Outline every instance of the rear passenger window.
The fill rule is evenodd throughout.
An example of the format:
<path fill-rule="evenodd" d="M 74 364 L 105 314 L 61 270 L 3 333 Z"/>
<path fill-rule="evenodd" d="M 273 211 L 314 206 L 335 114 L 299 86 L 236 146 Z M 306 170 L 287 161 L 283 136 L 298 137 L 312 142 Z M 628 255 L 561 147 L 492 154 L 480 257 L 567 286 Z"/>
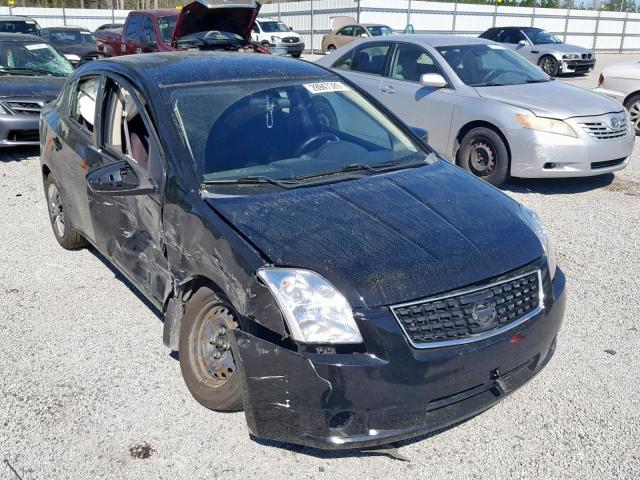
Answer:
<path fill-rule="evenodd" d="M 390 44 L 381 44 L 377 43 L 373 45 L 369 44 L 363 45 L 355 49 L 353 57 L 351 61 L 350 70 L 375 75 L 383 75 L 386 61 L 386 58 L 390 48 Z"/>
<path fill-rule="evenodd" d="M 94 132 L 97 93 L 100 81 L 99 77 L 87 77 L 79 79 L 71 99 L 70 112 L 70 118 L 74 120 L 90 133 Z"/>

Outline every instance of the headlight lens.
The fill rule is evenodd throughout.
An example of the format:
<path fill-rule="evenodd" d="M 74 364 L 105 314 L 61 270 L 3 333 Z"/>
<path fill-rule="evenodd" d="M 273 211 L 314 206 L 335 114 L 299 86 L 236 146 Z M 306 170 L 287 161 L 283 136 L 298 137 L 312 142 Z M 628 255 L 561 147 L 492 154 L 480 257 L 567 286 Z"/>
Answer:
<path fill-rule="evenodd" d="M 562 56 L 563 59 L 579 59 L 580 57 L 580 55 L 578 54 L 567 54 Z"/>
<path fill-rule="evenodd" d="M 275 36 L 271 36 L 271 39 L 272 43 L 277 43 L 279 39 L 279 37 Z"/>
<path fill-rule="evenodd" d="M 258 275 L 266 284 L 275 298 L 286 320 L 293 338 L 298 341 L 306 343 L 339 344 L 349 344 L 362 343 L 362 338 L 354 318 L 349 304 L 342 294 L 335 289 L 328 281 L 318 274 L 309 270 L 281 268 L 263 268 L 258 271 Z"/>
<path fill-rule="evenodd" d="M 568 124 L 561 120 L 535 116 L 536 115 L 516 114 L 515 118 L 518 123 L 524 127 L 535 130 L 567 136 L 571 136 L 577 138 L 578 136 L 574 129 Z"/>
<path fill-rule="evenodd" d="M 76 61 L 76 62 L 81 60 L 80 56 L 79 56 L 75 54 L 64 54 L 65 58 L 70 61 Z"/>
<path fill-rule="evenodd" d="M 544 228 L 538 215 L 530 209 L 521 205 L 521 217 L 530 227 L 538 237 L 543 247 L 543 249 L 547 258 L 549 272 L 552 280 L 555 277 L 557 265 L 555 253 L 550 239 Z"/>

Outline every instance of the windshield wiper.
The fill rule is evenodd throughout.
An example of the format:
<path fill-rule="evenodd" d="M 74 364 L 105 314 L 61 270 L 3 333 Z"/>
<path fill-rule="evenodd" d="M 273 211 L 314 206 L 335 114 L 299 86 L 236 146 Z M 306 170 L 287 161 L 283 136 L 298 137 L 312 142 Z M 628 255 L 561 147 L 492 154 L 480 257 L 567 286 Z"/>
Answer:
<path fill-rule="evenodd" d="M 488 82 L 490 83 L 485 83 L 475 84 L 469 85 L 472 87 L 485 87 L 502 86 L 506 86 L 506 84 L 502 83 Z"/>
<path fill-rule="evenodd" d="M 411 168 L 427 165 L 425 161 L 421 160 L 416 162 L 409 162 L 399 160 L 395 161 L 392 161 L 369 164 L 357 163 L 348 165 L 337 170 L 311 174 L 295 177 L 296 180 L 304 180 L 326 176 L 339 175 L 341 174 L 362 171 L 367 171 L 373 173 L 379 173 L 384 171 L 388 171 L 396 169 Z"/>
<path fill-rule="evenodd" d="M 275 185 L 287 189 L 291 188 L 300 182 L 296 179 L 288 179 L 280 180 L 265 176 L 246 176 L 233 179 L 218 179 L 204 180 L 203 185 L 214 185 L 229 184 L 246 185 L 269 184 Z"/>
<path fill-rule="evenodd" d="M 44 69 L 30 68 L 14 68 L 0 67 L 0 74 L 5 73 L 9 74 L 24 75 L 31 75 L 44 74 L 46 75 L 61 76 L 49 70 Z"/>
<path fill-rule="evenodd" d="M 552 79 L 528 79 L 527 78 L 526 83 L 544 83 L 554 80 Z"/>

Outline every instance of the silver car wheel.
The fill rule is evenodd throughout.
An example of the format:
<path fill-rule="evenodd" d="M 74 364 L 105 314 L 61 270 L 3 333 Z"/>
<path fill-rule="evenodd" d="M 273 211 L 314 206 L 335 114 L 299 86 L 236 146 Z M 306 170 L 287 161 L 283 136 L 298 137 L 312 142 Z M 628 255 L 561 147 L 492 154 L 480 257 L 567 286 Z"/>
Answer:
<path fill-rule="evenodd" d="M 60 238 L 64 237 L 65 232 L 64 211 L 59 190 L 57 186 L 53 183 L 51 183 L 47 192 L 49 210 L 51 221 L 57 235 Z"/>
<path fill-rule="evenodd" d="M 490 175 L 494 171 L 496 163 L 496 158 L 495 147 L 487 139 L 481 138 L 477 138 L 473 142 L 469 160 L 469 164 L 473 173 L 478 176 L 483 177 Z"/>
<path fill-rule="evenodd" d="M 640 135 L 640 100 L 638 100 L 629 107 L 629 113 L 630 119 L 637 135 Z"/>
<path fill-rule="evenodd" d="M 543 58 L 540 62 L 539 66 L 547 75 L 554 76 L 557 72 L 557 62 L 551 57 L 548 56 Z"/>

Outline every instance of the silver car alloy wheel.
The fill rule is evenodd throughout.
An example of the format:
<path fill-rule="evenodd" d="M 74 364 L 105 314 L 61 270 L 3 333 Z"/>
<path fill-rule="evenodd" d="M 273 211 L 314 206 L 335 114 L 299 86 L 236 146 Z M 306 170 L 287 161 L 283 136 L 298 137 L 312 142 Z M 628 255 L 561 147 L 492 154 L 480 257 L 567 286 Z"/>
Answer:
<path fill-rule="evenodd" d="M 629 114 L 630 120 L 635 130 L 636 135 L 640 135 L 640 100 L 639 99 L 629 107 Z"/>
<path fill-rule="evenodd" d="M 540 63 L 540 67 L 545 73 L 549 75 L 553 75 L 555 68 L 555 62 L 552 58 L 548 57 L 544 57 Z"/>
<path fill-rule="evenodd" d="M 65 218 L 60 193 L 56 184 L 50 183 L 48 190 L 48 203 L 50 216 L 53 227 L 55 230 L 58 237 L 60 238 L 64 237 L 65 231 Z"/>

